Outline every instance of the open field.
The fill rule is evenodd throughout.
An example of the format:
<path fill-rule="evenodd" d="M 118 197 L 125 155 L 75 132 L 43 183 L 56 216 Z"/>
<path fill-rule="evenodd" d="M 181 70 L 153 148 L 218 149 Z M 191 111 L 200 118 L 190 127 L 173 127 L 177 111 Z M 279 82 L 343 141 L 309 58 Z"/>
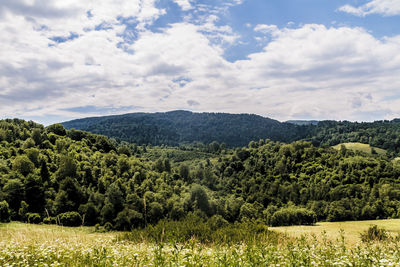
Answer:
<path fill-rule="evenodd" d="M 347 148 L 345 149 L 347 149 L 364 152 L 370 154 L 372 154 L 372 149 L 374 149 L 377 154 L 382 155 L 386 155 L 386 150 L 379 148 L 370 146 L 369 144 L 355 143 L 343 143 L 332 147 L 335 149 L 340 150 L 342 144 L 343 145 Z"/>
<path fill-rule="evenodd" d="M 250 243 L 240 244 L 203 244 L 193 239 L 184 243 L 168 243 L 134 242 L 118 240 L 119 232 L 101 234 L 93 232 L 94 228 L 87 227 L 81 228 L 70 228 L 57 226 L 31 225 L 19 223 L 0 224 L 0 266 L 398 266 L 400 262 L 399 242 L 394 240 L 376 243 L 367 243 L 349 244 L 346 240 L 347 236 L 351 237 L 356 235 L 354 228 L 361 230 L 368 226 L 369 222 L 344 223 L 321 223 L 314 227 L 311 232 L 310 227 L 286 227 L 285 231 L 290 235 L 299 236 L 303 233 L 307 235 L 300 238 L 291 238 L 282 234 L 281 238 L 261 242 L 256 240 Z M 372 222 L 397 232 L 399 220 L 374 221 Z M 316 233 L 324 229 L 331 237 L 320 239 L 306 234 L 310 233 Z M 339 228 L 347 229 L 352 234 L 339 235 Z M 282 228 L 272 228 L 277 231 L 282 231 Z"/>
<path fill-rule="evenodd" d="M 42 225 L 28 224 L 16 222 L 4 224 L 0 223 L 0 241 L 6 241 L 15 242 L 27 245 L 32 245 L 45 242 L 54 242 L 77 243 L 84 243 L 89 244 L 92 242 L 97 242 L 99 239 L 104 240 L 111 240 L 115 238 L 115 234 L 111 233 L 95 233 L 93 227 L 65 227 L 54 225 Z"/>
<path fill-rule="evenodd" d="M 390 234 L 393 236 L 397 236 L 400 232 L 400 219 L 390 219 L 386 220 L 378 220 L 358 221 L 336 222 L 320 222 L 313 226 L 299 226 L 277 227 L 269 227 L 270 230 L 276 231 L 287 234 L 288 236 L 295 237 L 301 237 L 301 235 L 310 235 L 315 234 L 319 239 L 323 235 L 332 240 L 337 239 L 340 234 L 340 231 L 343 230 L 346 242 L 351 245 L 353 245 L 360 242 L 360 235 L 362 232 L 367 230 L 370 226 L 375 225 L 386 230 Z"/>

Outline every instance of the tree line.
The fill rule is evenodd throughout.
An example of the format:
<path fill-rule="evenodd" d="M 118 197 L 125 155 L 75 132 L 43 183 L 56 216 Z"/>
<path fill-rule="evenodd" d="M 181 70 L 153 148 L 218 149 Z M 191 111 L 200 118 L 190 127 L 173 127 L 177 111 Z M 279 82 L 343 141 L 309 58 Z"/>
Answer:
<path fill-rule="evenodd" d="M 35 223 L 54 223 L 66 225 L 97 225 L 106 229 L 128 230 L 153 225 L 164 219 L 177 221 L 193 217 L 216 220 L 223 224 L 256 220 L 260 220 L 270 225 L 312 224 L 317 221 L 332 221 L 389 218 L 400 218 L 399 163 L 385 156 L 365 154 L 348 150 L 344 147 L 338 151 L 328 147 L 315 147 L 312 142 L 298 141 L 289 144 L 267 140 L 252 141 L 245 147 L 231 149 L 217 142 L 207 145 L 173 147 L 161 146 L 140 146 L 77 130 L 67 130 L 59 123 L 46 128 L 33 122 L 15 119 L 0 121 L 0 221 L 17 220 Z"/>

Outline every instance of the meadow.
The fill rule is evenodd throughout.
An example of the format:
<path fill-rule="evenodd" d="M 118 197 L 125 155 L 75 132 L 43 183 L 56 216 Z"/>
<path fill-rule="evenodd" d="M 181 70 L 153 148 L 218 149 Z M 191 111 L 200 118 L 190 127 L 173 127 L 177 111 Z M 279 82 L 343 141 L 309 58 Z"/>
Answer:
<path fill-rule="evenodd" d="M 295 237 L 299 238 L 303 235 L 315 235 L 320 238 L 322 237 L 322 232 L 328 239 L 334 240 L 338 235 L 339 231 L 343 231 L 344 233 L 346 244 L 352 245 L 357 244 L 360 240 L 360 234 L 366 230 L 373 225 L 376 225 L 384 229 L 393 236 L 396 236 L 400 234 L 400 219 L 388 219 L 386 220 L 374 220 L 356 221 L 334 222 L 320 222 L 312 226 L 306 226 L 298 225 L 300 226 L 277 227 L 270 227 L 269 229 L 276 232 L 283 233 L 291 237 Z"/>
<path fill-rule="evenodd" d="M 183 243 L 169 242 L 131 241 L 124 240 L 120 232 L 96 233 L 94 227 L 81 227 L 73 228 L 50 225 L 33 225 L 14 222 L 0 225 L 0 266 L 267 266 L 398 266 L 400 262 L 399 239 L 392 238 L 379 242 L 362 242 L 356 237 L 372 223 L 384 228 L 395 238 L 400 228 L 400 220 L 383 220 L 370 222 L 318 223 L 317 226 L 301 227 L 270 228 L 274 231 L 281 233 L 277 235 L 271 235 L 271 239 L 257 239 L 240 243 L 206 243 L 193 239 Z"/>
<path fill-rule="evenodd" d="M 333 146 L 334 149 L 339 150 L 340 150 L 342 145 L 344 145 L 346 148 L 351 150 L 363 152 L 371 155 L 374 150 L 374 153 L 381 155 L 386 155 L 387 151 L 383 149 L 376 147 L 374 147 L 368 144 L 366 144 L 355 142 L 351 142 L 349 143 L 344 143 Z"/>

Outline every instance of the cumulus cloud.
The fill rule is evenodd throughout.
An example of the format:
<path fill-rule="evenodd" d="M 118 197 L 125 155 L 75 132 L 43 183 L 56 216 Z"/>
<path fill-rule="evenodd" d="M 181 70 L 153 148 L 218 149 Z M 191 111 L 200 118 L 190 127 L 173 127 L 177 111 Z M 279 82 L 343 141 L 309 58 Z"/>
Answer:
<path fill-rule="evenodd" d="M 364 16 L 372 14 L 380 14 L 386 16 L 393 16 L 400 15 L 400 1 L 398 0 L 373 0 L 361 6 L 356 7 L 349 5 L 345 5 L 339 8 L 339 12 L 340 11 L 363 17 Z"/>
<path fill-rule="evenodd" d="M 279 31 L 278 27 L 275 25 L 274 25 L 259 24 L 254 27 L 254 31 L 264 33 L 271 33 L 271 34 L 275 33 Z"/>
<path fill-rule="evenodd" d="M 178 5 L 179 5 L 182 10 L 185 11 L 189 10 L 193 8 L 189 0 L 172 0 Z"/>
<path fill-rule="evenodd" d="M 274 25 L 258 25 L 253 28 L 260 35 L 269 35 L 269 40 L 261 51 L 251 54 L 244 60 L 229 63 L 224 56 L 226 43 L 234 43 L 237 35 L 232 28 L 219 22 L 218 13 L 211 13 L 194 22 L 190 19 L 168 25 L 152 32 L 149 26 L 166 11 L 156 7 L 154 0 L 133 1 L 102 1 L 96 5 L 91 1 L 64 1 L 15 1 L 34 7 L 33 3 L 40 3 L 43 10 L 68 10 L 68 15 L 57 17 L 31 12 L 29 16 L 15 8 L 1 6 L 0 45 L 0 113 L 7 117 L 21 116 L 38 118 L 51 115 L 55 118 L 70 118 L 116 112 L 143 111 L 166 111 L 176 109 L 190 109 L 198 111 L 235 112 L 255 113 L 283 120 L 295 118 L 318 119 L 345 119 L 354 120 L 391 118 L 400 114 L 400 97 L 398 93 L 400 70 L 400 35 L 378 40 L 363 28 L 335 27 L 328 28 L 322 25 L 306 25 L 299 27 L 279 28 Z M 133 41 L 126 41 L 127 24 L 120 21 L 121 17 L 132 22 L 135 36 Z M 60 42 L 54 41 L 55 36 L 66 37 Z M 108 27 L 95 27 L 103 23 Z M 68 38 L 73 34 L 77 38 Z"/>

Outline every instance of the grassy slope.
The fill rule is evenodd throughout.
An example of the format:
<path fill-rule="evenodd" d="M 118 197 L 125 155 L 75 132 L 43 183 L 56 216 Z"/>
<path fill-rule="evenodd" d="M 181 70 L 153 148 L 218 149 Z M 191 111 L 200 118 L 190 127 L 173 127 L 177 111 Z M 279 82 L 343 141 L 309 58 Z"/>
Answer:
<path fill-rule="evenodd" d="M 340 231 L 343 230 L 347 241 L 350 244 L 354 244 L 360 241 L 360 233 L 366 230 L 372 225 L 377 225 L 382 228 L 383 228 L 396 237 L 400 232 L 400 219 L 389 219 L 387 220 L 379 220 L 357 221 L 335 222 L 322 222 L 318 223 L 314 226 L 301 226 L 279 227 L 271 227 L 268 229 L 275 231 L 282 232 L 294 237 L 299 237 L 302 235 L 307 235 L 314 234 L 318 237 L 322 237 L 324 231 L 326 232 L 326 236 L 330 239 L 336 239 L 340 235 Z"/>
<path fill-rule="evenodd" d="M 4 224 L 0 224 L 0 240 L 16 241 L 26 243 L 46 242 L 56 240 L 61 240 L 69 242 L 81 242 L 89 244 L 97 240 L 106 240 L 110 241 L 118 237 L 119 232 L 101 233 L 94 233 L 94 227 L 65 227 L 53 225 L 37 225 L 14 222 Z M 339 222 L 321 222 L 313 226 L 270 227 L 269 229 L 275 231 L 288 234 L 288 236 L 297 237 L 314 234 L 318 237 L 322 237 L 323 233 L 326 232 L 326 236 L 333 240 L 337 239 L 340 235 L 340 230 L 344 231 L 346 239 L 350 244 L 354 244 L 360 241 L 360 233 L 366 230 L 372 225 L 376 225 L 387 230 L 390 234 L 395 235 L 400 234 L 400 219 L 390 219 L 386 220 L 353 221 Z"/>
<path fill-rule="evenodd" d="M 32 245 L 38 243 L 58 241 L 56 242 L 65 242 L 84 243 L 88 245 L 97 240 L 112 240 L 115 236 L 115 234 L 111 233 L 102 234 L 94 232 L 94 227 L 65 227 L 54 225 L 39 225 L 16 222 L 12 222 L 10 223 L 0 223 L 0 240 L 5 241 L 11 241 L 27 245 Z"/>
<path fill-rule="evenodd" d="M 380 155 L 386 155 L 386 150 L 380 148 L 374 147 L 372 147 L 368 144 L 356 143 L 343 143 L 332 147 L 335 149 L 340 150 L 342 144 L 343 145 L 347 148 L 347 149 L 364 152 L 370 154 L 372 154 L 371 151 L 372 148 Z"/>
<path fill-rule="evenodd" d="M 400 232 L 400 220 L 382 220 L 380 221 L 333 223 L 322 223 L 312 227 L 287 227 L 283 230 L 298 235 L 310 233 L 312 229 L 320 235 L 320 231 L 326 230 L 332 236 L 333 242 L 322 242 L 310 236 L 305 239 L 288 238 L 280 239 L 277 244 L 257 242 L 253 244 L 216 244 L 204 245 L 192 240 L 186 244 L 149 243 L 142 243 L 122 241 L 115 241 L 119 233 L 93 234 L 94 229 L 89 227 L 75 228 L 41 225 L 31 225 L 19 223 L 0 224 L 0 266 L 55 266 L 190 266 L 335 266 L 399 266 L 400 260 L 398 253 L 399 242 L 356 244 L 341 241 L 338 229 L 342 228 L 352 234 L 345 234 L 346 239 L 356 235 L 370 224 L 377 224 L 394 232 Z M 274 228 L 275 230 L 282 231 L 282 229 Z"/>

